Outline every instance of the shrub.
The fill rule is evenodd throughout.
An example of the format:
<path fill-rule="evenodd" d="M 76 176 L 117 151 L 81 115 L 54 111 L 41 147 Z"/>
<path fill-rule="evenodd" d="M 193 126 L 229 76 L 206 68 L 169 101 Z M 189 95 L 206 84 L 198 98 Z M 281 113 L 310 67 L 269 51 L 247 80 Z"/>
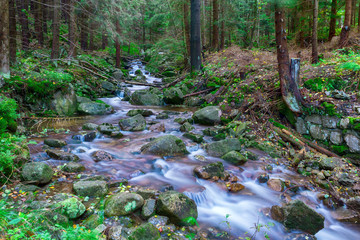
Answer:
<path fill-rule="evenodd" d="M 8 130 L 16 131 L 16 124 L 15 120 L 16 120 L 18 116 L 16 113 L 17 108 L 17 104 L 15 100 L 2 96 L 0 96 L 0 134 L 5 132 L 8 128 Z"/>

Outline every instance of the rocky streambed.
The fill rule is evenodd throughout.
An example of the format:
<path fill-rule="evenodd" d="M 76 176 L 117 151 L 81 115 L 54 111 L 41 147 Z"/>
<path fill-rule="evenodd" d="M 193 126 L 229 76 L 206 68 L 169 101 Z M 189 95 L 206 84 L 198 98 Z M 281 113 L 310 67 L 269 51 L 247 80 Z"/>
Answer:
<path fill-rule="evenodd" d="M 179 89 L 166 90 L 163 100 L 155 90 L 142 87 L 123 86 L 120 97 L 100 99 L 115 109 L 113 114 L 93 117 L 73 122 L 68 133 L 51 133 L 46 137 L 33 137 L 39 144 L 31 146 L 32 162 L 25 165 L 22 172 L 23 182 L 14 189 L 33 193 L 24 202 L 29 208 L 38 209 L 54 224 L 72 220 L 89 228 L 97 229 L 111 239 L 235 239 L 248 237 L 252 239 L 356 239 L 360 232 L 358 225 L 360 200 L 356 195 L 358 188 L 357 178 L 340 175 L 344 188 L 352 189 L 354 197 L 340 202 L 327 190 L 329 182 L 339 169 L 349 167 L 343 160 L 318 155 L 289 153 L 290 159 L 281 157 L 282 153 L 265 142 L 261 142 L 251 131 L 249 123 L 237 122 L 227 126 L 219 126 L 221 113 L 219 108 L 211 106 L 200 110 L 171 105 L 161 106 L 161 100 L 175 105 L 182 101 L 183 95 Z M 133 65 L 134 75 L 144 73 L 144 79 L 149 82 L 159 81 L 146 73 L 141 63 L 135 61 Z M 291 165 L 295 158 L 299 162 L 300 175 Z"/>

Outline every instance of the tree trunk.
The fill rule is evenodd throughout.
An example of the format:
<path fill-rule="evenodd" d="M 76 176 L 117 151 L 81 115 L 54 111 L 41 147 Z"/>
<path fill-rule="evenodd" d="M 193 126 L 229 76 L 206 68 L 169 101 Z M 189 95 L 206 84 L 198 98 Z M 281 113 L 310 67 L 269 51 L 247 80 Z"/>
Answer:
<path fill-rule="evenodd" d="M 200 19 L 201 9 L 200 0 L 191 0 L 191 53 L 191 70 L 194 71 L 199 71 L 201 68 L 201 37 L 200 39 L 201 33 L 201 26 Z"/>
<path fill-rule="evenodd" d="M 37 0 L 37 2 L 34 2 L 34 11 L 35 29 L 36 37 L 40 46 L 42 46 L 44 45 L 43 28 L 43 17 L 42 4 L 42 0 Z"/>
<path fill-rule="evenodd" d="M 331 6 L 330 23 L 329 28 L 329 32 L 328 41 L 331 41 L 334 36 L 335 36 L 336 30 L 336 24 L 337 6 L 337 0 L 332 0 Z"/>
<path fill-rule="evenodd" d="M 358 19 L 358 31 L 360 34 L 360 4 L 359 2 L 359 6 Z"/>
<path fill-rule="evenodd" d="M 351 16 L 351 25 L 353 25 L 353 27 L 356 23 L 356 12 L 357 0 L 352 0 L 352 9 L 351 13 L 352 11 Z"/>
<path fill-rule="evenodd" d="M 0 12 L 0 87 L 2 87 L 2 77 L 9 78 L 10 76 L 10 70 L 9 49 L 9 4 L 8 0 L 0 0 L 0 7 L 1 5 Z"/>
<path fill-rule="evenodd" d="M 88 50 L 88 28 L 87 24 L 88 20 L 85 14 L 83 13 L 81 13 L 81 30 L 80 35 L 81 49 L 84 50 Z"/>
<path fill-rule="evenodd" d="M 42 25 L 43 23 L 42 30 L 43 28 L 44 43 L 46 40 L 48 30 L 47 23 L 47 22 L 49 18 L 48 15 L 49 15 L 49 11 L 48 9 L 49 7 L 47 6 L 48 2 L 48 0 L 42 0 L 44 4 L 42 7 L 43 22 Z"/>
<path fill-rule="evenodd" d="M 61 4 L 60 6 L 61 2 L 60 0 L 54 0 L 54 11 L 52 28 L 53 28 L 52 50 L 51 55 L 51 59 L 58 59 L 60 54 L 60 44 L 59 40 L 60 36 L 60 24 Z"/>
<path fill-rule="evenodd" d="M 96 23 L 93 19 L 90 24 L 90 28 L 89 33 L 90 31 L 89 37 L 90 35 L 89 40 L 89 50 L 93 51 L 94 49 L 95 51 L 95 44 L 94 40 L 95 36 Z"/>
<path fill-rule="evenodd" d="M 16 15 L 15 0 L 9 0 L 9 50 L 10 54 L 9 59 L 10 57 L 10 63 L 13 64 L 16 62 L 17 41 L 16 19 Z"/>
<path fill-rule="evenodd" d="M 119 20 L 116 20 L 116 34 L 117 34 L 115 43 L 116 51 L 116 68 L 120 68 L 121 64 L 121 52 L 120 37 L 121 31 L 120 24 Z"/>
<path fill-rule="evenodd" d="M 219 7 L 218 0 L 213 0 L 213 41 L 212 48 L 214 49 L 218 49 L 219 45 L 219 25 L 218 27 L 219 19 Z"/>
<path fill-rule="evenodd" d="M 186 51 L 186 65 L 188 65 L 188 59 L 190 55 L 190 31 L 189 14 L 189 6 L 187 1 L 183 3 L 184 25 L 184 33 L 185 37 Z"/>
<path fill-rule="evenodd" d="M 318 36 L 317 32 L 318 26 L 318 14 L 319 0 L 312 0 L 314 1 L 313 12 L 313 23 L 312 42 L 312 63 L 318 63 L 319 58 L 318 55 Z"/>
<path fill-rule="evenodd" d="M 351 15 L 352 4 L 352 0 L 346 0 L 345 11 L 345 15 L 344 24 L 341 31 L 339 44 L 339 48 L 342 48 L 346 46 L 347 45 L 350 31 Z"/>
<path fill-rule="evenodd" d="M 68 21 L 69 29 L 69 52 L 68 57 L 70 58 L 75 57 L 77 53 L 76 52 L 77 48 L 76 47 L 77 43 L 76 36 L 76 24 L 75 5 L 75 0 L 70 0 L 69 3 L 69 23 Z"/>
<path fill-rule="evenodd" d="M 224 49 L 225 45 L 225 3 L 221 4 L 221 26 L 220 43 L 220 49 Z"/>
<path fill-rule="evenodd" d="M 276 3 L 275 8 L 275 25 L 276 37 L 277 53 L 278 67 L 280 82 L 281 91 L 282 97 L 284 101 L 291 111 L 298 113 L 302 112 L 301 111 L 301 105 L 302 99 L 301 94 L 296 84 L 294 79 L 292 79 L 290 69 L 290 63 L 287 42 L 285 24 L 285 17 L 284 12 Z"/>
<path fill-rule="evenodd" d="M 102 49 L 105 50 L 105 49 L 108 45 L 108 42 L 107 33 L 104 31 L 102 35 Z"/>
<path fill-rule="evenodd" d="M 18 13 L 19 18 L 21 26 L 22 42 L 22 49 L 24 50 L 28 50 L 29 48 L 30 40 L 29 21 L 27 15 L 29 3 L 28 0 L 16 0 L 16 2 Z"/>

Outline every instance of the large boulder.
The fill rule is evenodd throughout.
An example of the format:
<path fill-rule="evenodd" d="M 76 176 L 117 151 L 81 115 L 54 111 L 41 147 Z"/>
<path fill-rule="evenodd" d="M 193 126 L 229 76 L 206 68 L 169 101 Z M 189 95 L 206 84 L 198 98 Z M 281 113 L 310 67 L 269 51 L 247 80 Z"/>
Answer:
<path fill-rule="evenodd" d="M 56 139 L 45 139 L 44 141 L 44 145 L 45 144 L 51 147 L 60 148 L 67 145 L 67 143 L 65 141 Z"/>
<path fill-rule="evenodd" d="M 112 92 L 114 92 L 116 90 L 116 86 L 112 83 L 107 81 L 102 81 L 101 83 L 101 87 L 106 90 Z"/>
<path fill-rule="evenodd" d="M 124 73 L 120 70 L 116 70 L 113 74 L 114 79 L 118 80 L 122 80 L 124 76 Z"/>
<path fill-rule="evenodd" d="M 141 131 L 145 130 L 146 126 L 146 121 L 144 117 L 142 115 L 138 114 L 139 115 L 125 119 L 120 120 L 119 123 L 120 128 L 125 131 Z"/>
<path fill-rule="evenodd" d="M 63 165 L 62 170 L 69 173 L 76 173 L 85 171 L 85 166 L 79 163 L 74 162 L 70 162 Z"/>
<path fill-rule="evenodd" d="M 149 105 L 158 106 L 162 105 L 160 98 L 155 94 L 151 93 L 147 90 L 137 90 L 131 95 L 130 99 L 130 103 L 134 105 Z"/>
<path fill-rule="evenodd" d="M 106 200 L 105 205 L 105 214 L 107 217 L 116 216 L 122 216 L 130 214 L 143 206 L 144 202 L 144 200 L 139 194 L 131 193 L 124 193 L 124 192 L 112 196 Z"/>
<path fill-rule="evenodd" d="M 49 156 L 50 157 L 57 160 L 72 161 L 79 161 L 79 157 L 77 155 L 70 153 L 58 150 L 53 149 L 49 149 L 45 151 Z"/>
<path fill-rule="evenodd" d="M 75 219 L 79 217 L 85 212 L 86 208 L 77 198 L 73 197 L 60 202 L 55 205 L 55 209 L 61 213 L 62 214 L 63 214 L 70 219 Z"/>
<path fill-rule="evenodd" d="M 106 195 L 108 191 L 107 183 L 104 181 L 98 181 L 100 180 L 94 181 L 87 181 L 83 180 L 85 181 L 79 181 L 75 183 L 74 183 L 73 187 L 75 192 L 78 196 L 80 196 L 87 197 L 85 196 L 94 197 L 101 197 Z"/>
<path fill-rule="evenodd" d="M 131 234 L 128 239 L 131 240 L 156 240 L 161 238 L 160 232 L 159 231 L 153 224 L 149 223 L 145 223 L 137 227 Z"/>
<path fill-rule="evenodd" d="M 111 112 L 111 107 L 103 103 L 93 102 L 86 102 L 88 103 L 83 103 L 79 104 L 78 109 L 79 113 L 86 115 L 103 115 L 107 113 Z"/>
<path fill-rule="evenodd" d="M 179 88 L 172 88 L 164 91 L 164 99 L 165 103 L 170 104 L 182 104 L 184 101 L 184 96 L 182 92 Z"/>
<path fill-rule="evenodd" d="M 220 109 L 217 107 L 213 106 L 209 106 L 195 112 L 192 117 L 196 123 L 207 125 L 215 125 L 216 123 L 220 123 L 221 120 L 220 119 L 222 113 Z"/>
<path fill-rule="evenodd" d="M 183 155 L 188 153 L 188 152 L 184 143 L 181 139 L 175 136 L 171 135 L 164 135 L 166 136 L 162 136 L 155 139 L 149 143 L 141 147 L 141 149 L 142 153 L 147 154 L 152 154 L 162 156 L 170 156 Z"/>
<path fill-rule="evenodd" d="M 240 151 L 241 149 L 241 145 L 239 140 L 234 138 L 229 138 L 231 139 L 227 139 L 211 143 L 207 144 L 205 147 L 208 154 L 215 157 L 221 157 L 228 153 L 232 151 Z"/>
<path fill-rule="evenodd" d="M 232 151 L 230 152 L 229 152 L 223 156 L 222 157 L 224 160 L 235 165 L 242 165 L 246 163 L 247 162 L 247 158 L 243 155 L 240 153 L 236 151 Z"/>
<path fill-rule="evenodd" d="M 217 162 L 215 163 L 211 163 L 207 165 L 203 166 L 199 166 L 194 169 L 194 174 L 198 177 L 204 179 L 210 179 L 214 177 L 222 178 L 225 176 L 224 167 L 222 163 L 221 162 Z"/>
<path fill-rule="evenodd" d="M 192 217 L 196 219 L 198 216 L 197 207 L 194 201 L 185 195 L 185 194 L 174 191 L 168 191 L 160 194 L 157 203 L 157 213 L 168 217 L 172 223 L 179 225 L 187 225 L 189 224 L 183 220 Z"/>
<path fill-rule="evenodd" d="M 284 226 L 290 229 L 302 230 L 303 231 L 311 234 L 315 234 L 319 231 L 324 228 L 324 222 L 325 218 L 314 210 L 306 205 L 306 204 L 299 200 L 294 200 L 289 203 L 283 207 L 275 206 L 271 207 L 271 214 L 272 218 L 284 224 Z"/>
<path fill-rule="evenodd" d="M 77 109 L 77 98 L 74 89 L 70 87 L 68 92 L 59 91 L 55 93 L 52 101 L 51 102 L 51 107 L 58 115 L 65 116 L 73 116 Z"/>
<path fill-rule="evenodd" d="M 45 184 L 51 181 L 52 178 L 54 173 L 51 167 L 48 165 L 42 162 L 33 162 L 29 163 L 26 163 L 23 167 L 22 172 L 22 176 L 25 181 L 29 181 L 33 182 L 37 184 Z"/>

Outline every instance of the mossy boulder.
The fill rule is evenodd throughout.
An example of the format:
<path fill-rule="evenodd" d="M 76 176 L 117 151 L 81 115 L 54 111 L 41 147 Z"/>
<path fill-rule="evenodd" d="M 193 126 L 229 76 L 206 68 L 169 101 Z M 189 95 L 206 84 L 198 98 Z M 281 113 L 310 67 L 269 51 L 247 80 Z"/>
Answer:
<path fill-rule="evenodd" d="M 239 140 L 234 138 L 229 138 L 231 139 L 227 139 L 211 143 L 207 144 L 205 147 L 206 150 L 209 155 L 216 157 L 221 157 L 228 153 L 232 151 L 240 151 L 241 149 L 241 144 Z"/>
<path fill-rule="evenodd" d="M 76 194 L 76 195 L 84 197 L 88 196 L 91 197 L 101 197 L 106 195 L 108 191 L 108 187 L 106 181 L 98 181 L 100 180 L 94 181 L 86 181 L 82 180 L 84 181 L 79 181 L 75 183 L 74 183 L 73 187 Z"/>
<path fill-rule="evenodd" d="M 44 141 L 44 145 L 45 144 L 51 147 L 60 148 L 65 146 L 68 144 L 65 141 L 56 139 L 45 139 Z"/>
<path fill-rule="evenodd" d="M 182 104 L 184 101 L 184 96 L 182 92 L 179 88 L 172 88 L 164 91 L 164 102 L 168 104 Z"/>
<path fill-rule="evenodd" d="M 159 231 L 153 224 L 149 223 L 145 223 L 137 227 L 131 234 L 128 238 L 130 240 L 156 240 L 161 238 L 160 232 Z"/>
<path fill-rule="evenodd" d="M 53 149 L 49 149 L 45 151 L 49 156 L 50 157 L 57 160 L 72 161 L 79 161 L 79 157 L 77 155 L 70 153 L 58 150 Z"/>
<path fill-rule="evenodd" d="M 114 92 L 116 90 L 116 86 L 112 83 L 107 81 L 102 81 L 101 83 L 101 87 L 105 90 L 110 92 Z"/>
<path fill-rule="evenodd" d="M 148 117 L 154 114 L 151 110 L 139 109 L 135 109 L 128 111 L 127 116 L 131 117 L 135 116 L 139 114 L 143 116 L 144 117 Z"/>
<path fill-rule="evenodd" d="M 197 143 L 201 143 L 205 140 L 203 140 L 203 136 L 199 134 L 191 133 L 193 132 L 186 132 L 188 133 L 184 133 L 183 136 L 184 137 L 193 141 Z"/>
<path fill-rule="evenodd" d="M 127 215 L 132 213 L 143 206 L 144 202 L 144 200 L 139 194 L 131 193 L 127 193 L 123 192 L 125 193 L 119 193 L 108 198 L 105 203 L 105 214 L 107 217 L 116 216 L 122 216 Z"/>
<path fill-rule="evenodd" d="M 85 115 L 103 115 L 111 112 L 112 108 L 109 106 L 103 103 L 93 102 L 86 102 L 88 103 L 83 103 L 79 104 L 78 108 L 78 112 Z"/>
<path fill-rule="evenodd" d="M 157 213 L 161 215 L 169 217 L 171 222 L 177 225 L 187 225 L 189 224 L 183 220 L 191 217 L 197 219 L 198 216 L 197 207 L 194 201 L 185 195 L 185 194 L 174 191 L 168 191 L 160 194 L 157 203 Z"/>
<path fill-rule="evenodd" d="M 220 118 L 222 113 L 219 107 L 213 106 L 209 106 L 195 112 L 192 117 L 196 124 L 197 123 L 205 125 L 214 125 L 221 122 L 221 120 Z"/>
<path fill-rule="evenodd" d="M 194 174 L 198 177 L 204 179 L 212 179 L 210 178 L 216 177 L 221 178 L 225 176 L 223 163 L 219 162 L 215 162 L 217 163 L 211 163 L 207 165 L 203 166 L 199 166 L 194 169 Z"/>
<path fill-rule="evenodd" d="M 102 222 L 100 216 L 96 214 L 93 214 L 88 217 L 88 218 L 84 220 L 82 224 L 87 228 L 90 229 L 94 229 L 101 224 L 102 224 Z"/>
<path fill-rule="evenodd" d="M 62 168 L 63 171 L 70 173 L 77 173 L 85 171 L 85 166 L 79 163 L 74 162 L 71 162 L 64 164 Z"/>
<path fill-rule="evenodd" d="M 184 103 L 186 105 L 190 107 L 197 107 L 202 105 L 205 101 L 202 99 L 198 97 L 190 97 L 186 99 Z"/>
<path fill-rule="evenodd" d="M 58 115 L 63 116 L 71 116 L 75 114 L 77 109 L 77 100 L 76 95 L 74 89 L 70 87 L 68 92 L 59 91 L 54 94 L 53 99 L 50 104 L 53 111 L 54 110 Z"/>
<path fill-rule="evenodd" d="M 98 125 L 93 123 L 87 123 L 83 125 L 82 128 L 84 130 L 96 130 L 98 127 Z"/>
<path fill-rule="evenodd" d="M 29 163 L 26 163 L 23 167 L 22 172 L 22 176 L 25 181 L 29 181 L 33 182 L 37 184 L 45 184 L 51 181 L 52 178 L 54 173 L 51 167 L 48 165 L 42 162 L 33 162 Z"/>
<path fill-rule="evenodd" d="M 247 161 L 246 157 L 240 153 L 236 151 L 233 151 L 229 152 L 223 156 L 222 157 L 224 160 L 235 165 L 242 165 L 246 163 Z"/>
<path fill-rule="evenodd" d="M 186 122 L 180 127 L 180 131 L 183 132 L 189 132 L 193 130 L 194 128 L 195 130 L 194 126 L 193 126 L 188 122 Z"/>
<path fill-rule="evenodd" d="M 70 219 L 75 219 L 79 217 L 85 212 L 86 208 L 83 203 L 76 198 L 74 197 L 71 198 L 69 198 L 56 204 L 55 205 L 55 209 L 69 218 Z"/>
<path fill-rule="evenodd" d="M 156 106 L 158 106 L 162 105 L 161 99 L 155 94 L 152 93 L 147 90 L 137 90 L 131 95 L 130 100 L 129 102 L 134 105 Z"/>
<path fill-rule="evenodd" d="M 146 126 L 146 121 L 144 117 L 142 115 L 138 114 L 139 115 L 125 119 L 120 120 L 119 123 L 120 128 L 125 131 L 141 131 L 145 130 Z"/>
<path fill-rule="evenodd" d="M 141 147 L 141 150 L 143 154 L 152 154 L 162 156 L 171 156 L 184 155 L 188 153 L 188 152 L 184 143 L 181 139 L 175 136 L 171 135 L 167 135 L 156 138 L 149 143 Z"/>
<path fill-rule="evenodd" d="M 114 132 L 119 130 L 119 128 L 109 123 L 104 123 L 100 125 L 97 128 L 98 131 L 103 134 L 110 135 Z"/>

